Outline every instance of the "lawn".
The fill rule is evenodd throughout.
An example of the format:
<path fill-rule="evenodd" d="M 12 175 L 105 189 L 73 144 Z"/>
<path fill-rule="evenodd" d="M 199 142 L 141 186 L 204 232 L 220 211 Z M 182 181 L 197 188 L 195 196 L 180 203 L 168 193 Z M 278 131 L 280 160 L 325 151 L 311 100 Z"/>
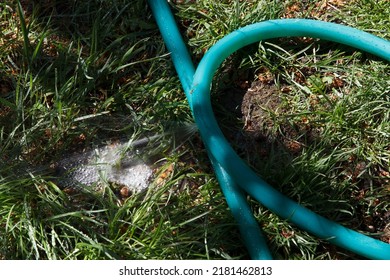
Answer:
<path fill-rule="evenodd" d="M 0 259 L 249 259 L 248 254 L 215 177 L 205 150 L 194 126 L 190 110 L 171 60 L 146 2 L 141 0 L 43 1 L 22 1 L 10 0 L 0 6 Z M 287 38 L 258 43 L 242 49 L 228 59 L 217 72 L 212 91 L 212 103 L 223 131 L 241 157 L 268 182 L 283 193 L 320 214 L 350 228 L 390 243 L 390 82 L 388 63 L 370 55 L 337 44 L 306 38 Z M 195 64 L 216 41 L 239 27 L 259 21 L 280 18 L 312 18 L 349 25 L 390 40 L 390 6 L 388 0 L 324 1 L 169 1 Z M 118 143 L 143 143 L 144 138 L 149 143 L 133 150 L 153 171 L 147 191 L 134 193 L 121 184 L 107 180 L 87 185 L 76 183 L 65 186 L 57 171 L 64 159 Z M 362 258 L 302 231 L 251 200 L 253 212 L 266 234 L 271 251 L 277 259 L 358 259 Z"/>

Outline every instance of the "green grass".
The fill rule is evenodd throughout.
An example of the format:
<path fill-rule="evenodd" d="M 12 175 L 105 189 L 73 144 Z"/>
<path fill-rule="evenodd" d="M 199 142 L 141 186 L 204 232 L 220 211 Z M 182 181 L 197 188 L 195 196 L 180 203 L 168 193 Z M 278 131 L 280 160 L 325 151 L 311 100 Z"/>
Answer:
<path fill-rule="evenodd" d="M 156 173 L 163 182 L 156 180 L 147 192 L 121 200 L 109 186 L 101 194 L 85 190 L 70 194 L 56 186 L 46 175 L 27 172 L 29 166 L 48 165 L 56 162 L 65 153 L 104 143 L 107 139 L 134 138 L 161 133 L 172 123 L 190 122 L 192 118 L 178 79 L 150 11 L 143 0 L 99 0 L 79 2 L 68 1 L 33 1 L 32 5 L 10 0 L 0 6 L 0 259 L 242 259 L 249 258 L 214 175 L 200 140 L 196 134 L 176 151 L 162 151 Z M 267 155 L 248 153 L 233 140 L 233 145 L 257 172 L 279 190 L 313 210 L 344 225 L 378 238 L 389 222 L 390 98 L 389 64 L 374 57 L 334 44 L 313 40 L 285 39 L 259 43 L 241 50 L 227 61 L 217 75 L 212 98 L 218 118 L 227 135 L 240 135 L 248 143 L 257 141 L 244 127 L 243 121 L 221 106 L 226 90 L 233 89 L 245 91 L 253 80 L 265 80 L 278 90 L 281 102 L 275 107 L 267 109 L 267 120 L 273 126 L 263 127 L 262 137 L 268 141 Z M 323 7 L 315 1 L 305 1 L 304 5 L 294 1 L 198 1 L 186 4 L 173 4 L 173 10 L 195 62 L 220 38 L 239 27 L 258 21 L 288 16 L 317 18 L 339 22 L 368 31 L 388 39 L 390 6 L 385 1 L 367 1 L 353 1 L 342 7 Z M 320 240 L 284 221 L 251 200 L 254 213 L 267 235 L 272 253 L 279 259 L 354 259 L 359 257 Z M 283 144 L 292 134 L 301 149 L 294 153 Z"/>

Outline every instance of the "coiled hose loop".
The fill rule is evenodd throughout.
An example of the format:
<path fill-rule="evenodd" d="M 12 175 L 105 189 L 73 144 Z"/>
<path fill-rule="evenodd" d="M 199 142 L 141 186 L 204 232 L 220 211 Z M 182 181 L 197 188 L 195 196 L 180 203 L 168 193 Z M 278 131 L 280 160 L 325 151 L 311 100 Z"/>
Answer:
<path fill-rule="evenodd" d="M 282 194 L 269 185 L 252 170 L 245 163 L 235 152 L 222 134 L 214 115 L 210 100 L 210 92 L 212 80 L 216 70 L 227 57 L 239 49 L 253 43 L 263 40 L 280 37 L 301 36 L 323 39 L 347 45 L 375 55 L 390 62 L 390 42 L 365 32 L 349 27 L 337 24 L 319 21 L 302 19 L 287 19 L 266 21 L 250 25 L 239 29 L 226 36 L 216 43 L 205 55 L 195 70 L 189 54 L 178 29 L 168 4 L 165 0 L 148 0 L 166 45 L 171 54 L 172 59 L 185 92 L 196 123 L 205 144 L 216 174 L 228 204 L 238 224 L 246 246 L 253 259 L 271 259 L 272 256 L 266 244 L 266 240 L 250 210 L 249 206 L 246 200 L 246 193 L 254 198 L 263 205 L 284 219 L 313 234 L 334 244 L 370 259 L 390 259 L 390 245 L 347 228 L 325 218 L 302 206 Z"/>

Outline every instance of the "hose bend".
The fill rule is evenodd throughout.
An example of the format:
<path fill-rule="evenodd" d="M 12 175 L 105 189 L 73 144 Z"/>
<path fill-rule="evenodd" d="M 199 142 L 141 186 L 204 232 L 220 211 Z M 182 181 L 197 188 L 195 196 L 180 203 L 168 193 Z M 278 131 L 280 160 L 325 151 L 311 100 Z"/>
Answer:
<path fill-rule="evenodd" d="M 312 20 L 296 19 L 288 19 L 284 20 L 273 20 L 250 25 L 240 29 L 228 35 L 215 44 L 205 55 L 198 66 L 193 79 L 192 103 L 193 113 L 203 140 L 211 154 L 239 186 L 259 202 L 278 215 L 311 233 L 334 244 L 371 259 L 390 259 L 390 245 L 344 227 L 317 214 L 293 201 L 276 190 L 268 184 L 249 168 L 235 152 L 222 134 L 213 113 L 209 96 L 212 79 L 216 70 L 225 59 L 238 49 L 258 41 L 279 37 L 298 36 L 312 37 L 341 43 L 373 54 L 386 60 L 390 60 L 390 42 L 356 29 L 336 24 Z"/>
<path fill-rule="evenodd" d="M 149 3 L 167 48 L 171 53 L 171 57 L 186 95 L 196 123 L 206 147 L 217 177 L 228 204 L 238 224 L 246 246 L 253 259 L 271 259 L 272 257 L 266 244 L 266 240 L 251 212 L 245 197 L 247 193 L 276 214 L 303 229 L 334 244 L 371 259 L 390 259 L 390 245 L 347 228 L 325 218 L 302 206 L 277 191 L 257 175 L 235 152 L 222 134 L 214 115 L 210 100 L 210 88 L 215 72 L 224 60 L 238 49 L 258 41 L 281 37 L 300 36 L 312 37 L 337 42 L 375 55 L 390 62 L 390 42 L 365 32 L 346 26 L 314 20 L 296 19 L 270 20 L 250 25 L 237 30 L 226 36 L 216 43 L 205 55 L 195 70 L 190 57 L 166 0 L 148 0 Z"/>

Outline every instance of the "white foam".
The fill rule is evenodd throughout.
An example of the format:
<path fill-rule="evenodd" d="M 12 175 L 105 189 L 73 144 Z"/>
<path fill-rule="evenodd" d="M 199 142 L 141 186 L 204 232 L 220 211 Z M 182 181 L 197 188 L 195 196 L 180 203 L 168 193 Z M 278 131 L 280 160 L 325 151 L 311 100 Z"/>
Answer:
<path fill-rule="evenodd" d="M 92 151 L 89 151 L 68 157 L 58 163 L 58 168 L 64 175 L 67 184 L 78 185 L 91 185 L 103 182 L 125 186 L 134 191 L 138 192 L 148 188 L 152 175 L 152 168 L 136 155 L 136 151 L 128 150 L 128 143 L 119 143 L 117 144 L 112 144 L 100 147 Z"/>

